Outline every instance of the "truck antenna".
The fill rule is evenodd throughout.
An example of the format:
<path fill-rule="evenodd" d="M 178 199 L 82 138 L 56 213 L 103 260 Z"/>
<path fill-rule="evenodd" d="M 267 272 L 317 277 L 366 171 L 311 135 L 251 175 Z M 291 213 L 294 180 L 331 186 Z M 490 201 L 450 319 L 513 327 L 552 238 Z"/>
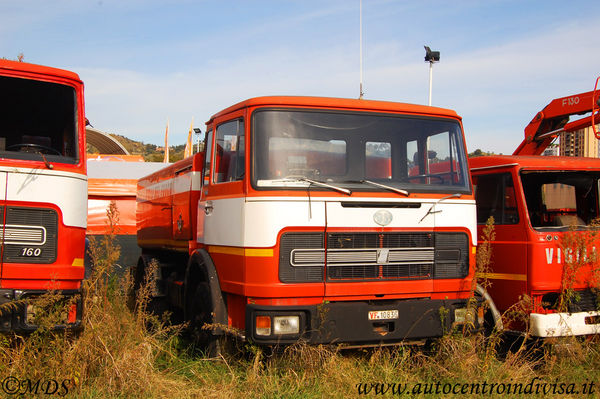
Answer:
<path fill-rule="evenodd" d="M 359 95 L 359 99 L 363 99 L 364 94 L 363 89 L 363 62 L 362 39 L 362 0 L 360 0 L 359 3 L 359 55 L 360 61 L 359 59 L 360 69 L 360 82 Z"/>

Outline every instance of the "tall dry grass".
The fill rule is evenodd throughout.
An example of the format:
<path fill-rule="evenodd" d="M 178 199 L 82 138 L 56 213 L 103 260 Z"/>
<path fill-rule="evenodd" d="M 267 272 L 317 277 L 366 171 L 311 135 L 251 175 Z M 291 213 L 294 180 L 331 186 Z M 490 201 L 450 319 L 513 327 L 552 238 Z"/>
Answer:
<path fill-rule="evenodd" d="M 537 378 L 536 382 L 581 384 L 598 381 L 600 366 L 600 344 L 595 340 L 574 339 L 557 341 L 545 351 L 532 353 L 527 347 L 501 358 L 496 355 L 494 343 L 478 334 L 465 336 L 457 330 L 425 348 L 405 346 L 357 350 L 346 350 L 333 346 L 294 345 L 272 352 L 247 344 L 242 345 L 242 351 L 214 359 L 206 358 L 180 336 L 180 326 L 171 326 L 144 311 L 144 305 L 149 299 L 149 284 L 143 284 L 138 294 L 140 305 L 133 312 L 127 305 L 127 296 L 132 283 L 127 276 L 118 281 L 110 272 L 119 251 L 110 235 L 103 240 L 92 242 L 91 250 L 94 266 L 92 276 L 84 285 L 85 312 L 82 331 L 78 334 L 51 331 L 52 311 L 47 312 L 47 322 L 40 318 L 41 328 L 29 336 L 5 335 L 0 342 L 0 380 L 13 375 L 22 380 L 51 379 L 68 382 L 68 398 L 229 398 L 233 397 L 270 398 L 332 398 L 393 396 L 391 390 L 383 391 L 394 384 L 405 384 L 409 392 L 401 395 L 406 398 L 437 397 L 423 393 L 425 388 L 437 384 L 528 383 Z M 368 387 L 379 387 L 379 396 L 372 390 L 361 396 L 358 389 Z M 58 293 L 50 293 L 42 300 L 51 303 L 57 299 Z M 444 397 L 466 397 L 461 394 L 449 393 Z"/>

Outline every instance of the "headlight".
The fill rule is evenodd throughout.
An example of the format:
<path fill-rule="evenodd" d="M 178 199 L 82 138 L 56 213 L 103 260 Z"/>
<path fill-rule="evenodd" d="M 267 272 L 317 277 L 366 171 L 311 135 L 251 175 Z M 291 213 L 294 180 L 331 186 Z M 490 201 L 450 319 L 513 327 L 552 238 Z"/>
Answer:
<path fill-rule="evenodd" d="M 284 334 L 298 334 L 300 330 L 299 325 L 300 323 L 299 316 L 279 316 L 273 317 L 273 331 L 275 335 Z"/>

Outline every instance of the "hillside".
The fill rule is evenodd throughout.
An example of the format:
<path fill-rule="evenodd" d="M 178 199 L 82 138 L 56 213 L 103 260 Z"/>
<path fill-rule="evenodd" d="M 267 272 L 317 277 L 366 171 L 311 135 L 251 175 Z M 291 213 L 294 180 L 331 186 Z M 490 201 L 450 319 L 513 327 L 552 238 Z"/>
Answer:
<path fill-rule="evenodd" d="M 109 134 L 114 138 L 120 142 L 131 155 L 142 155 L 147 162 L 162 162 L 164 158 L 164 148 L 151 144 L 146 144 L 142 142 L 130 139 L 124 136 L 115 134 Z M 182 159 L 185 147 L 185 143 L 180 145 L 169 146 L 169 162 L 175 162 Z M 88 153 L 93 153 L 98 152 L 94 147 L 88 144 Z"/>

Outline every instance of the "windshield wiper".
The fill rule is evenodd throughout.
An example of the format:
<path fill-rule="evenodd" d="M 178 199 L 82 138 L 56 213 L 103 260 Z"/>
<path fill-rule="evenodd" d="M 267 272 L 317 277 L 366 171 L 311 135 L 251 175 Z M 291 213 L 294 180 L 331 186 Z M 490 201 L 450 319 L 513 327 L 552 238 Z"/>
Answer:
<path fill-rule="evenodd" d="M 375 182 L 368 180 L 360 180 L 360 183 L 364 183 L 368 184 L 391 191 L 407 196 L 409 196 L 409 192 L 405 190 L 399 189 L 392 186 L 387 185 Z"/>
<path fill-rule="evenodd" d="M 351 195 L 352 194 L 351 190 L 346 189 L 338 186 L 333 185 L 320 181 L 307 178 L 303 176 L 286 176 L 288 177 L 277 179 L 263 181 L 266 183 L 285 183 L 304 182 L 327 188 L 343 193 L 347 195 Z"/>
<path fill-rule="evenodd" d="M 433 204 L 432 205 L 426 213 L 420 220 L 419 223 L 421 222 L 430 214 L 442 212 L 441 210 L 439 211 L 433 211 L 433 210 L 437 204 L 444 200 L 451 198 L 459 198 L 463 195 L 459 193 L 455 193 L 441 198 Z"/>
<path fill-rule="evenodd" d="M 298 177 L 297 180 L 303 181 L 323 187 L 332 189 L 333 190 L 343 193 L 347 195 L 351 195 L 352 194 L 351 190 L 350 190 L 340 187 L 326 183 L 320 181 L 309 179 L 305 177 Z"/>
<path fill-rule="evenodd" d="M 47 160 L 45 156 L 41 151 L 37 150 L 36 152 L 41 156 L 45 164 L 45 165 L 48 169 L 52 169 L 54 168 L 52 164 Z"/>

